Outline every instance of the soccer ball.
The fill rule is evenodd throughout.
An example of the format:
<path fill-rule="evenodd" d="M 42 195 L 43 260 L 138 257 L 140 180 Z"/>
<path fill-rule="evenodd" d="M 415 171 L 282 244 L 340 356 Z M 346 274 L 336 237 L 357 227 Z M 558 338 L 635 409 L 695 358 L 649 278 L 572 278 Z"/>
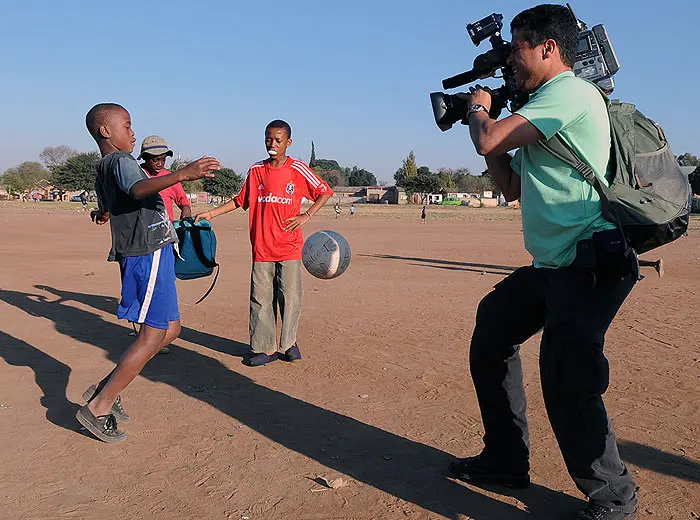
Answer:
<path fill-rule="evenodd" d="M 311 275 L 321 279 L 331 279 L 340 275 L 348 268 L 351 257 L 351 253 L 349 245 L 342 235 L 336 232 L 328 230 L 323 230 L 310 235 L 306 240 L 302 252 L 302 261 L 304 266 Z"/>

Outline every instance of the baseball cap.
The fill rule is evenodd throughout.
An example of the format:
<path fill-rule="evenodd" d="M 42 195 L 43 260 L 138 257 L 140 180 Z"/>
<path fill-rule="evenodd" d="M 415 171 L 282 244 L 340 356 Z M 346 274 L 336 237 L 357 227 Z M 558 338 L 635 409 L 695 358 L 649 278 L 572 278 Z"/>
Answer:
<path fill-rule="evenodd" d="M 164 154 L 166 154 L 171 157 L 173 156 L 173 152 L 169 148 L 165 140 L 159 136 L 153 135 L 145 138 L 142 143 L 140 153 L 137 159 L 141 160 L 144 153 L 154 156 L 158 156 Z"/>

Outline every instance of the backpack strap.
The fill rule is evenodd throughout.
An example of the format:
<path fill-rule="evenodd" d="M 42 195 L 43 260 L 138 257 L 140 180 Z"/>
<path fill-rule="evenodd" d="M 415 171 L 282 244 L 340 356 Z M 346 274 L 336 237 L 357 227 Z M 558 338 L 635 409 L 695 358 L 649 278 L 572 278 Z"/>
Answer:
<path fill-rule="evenodd" d="M 218 263 L 207 258 L 204 253 L 201 235 L 202 228 L 194 226 L 190 228 L 193 246 L 198 258 L 203 265 L 208 268 L 216 268 L 216 273 L 213 281 L 210 287 L 207 291 L 194 305 L 201 303 L 212 291 L 218 279 L 220 268 Z"/>
<path fill-rule="evenodd" d="M 218 264 L 214 264 L 216 265 L 216 273 L 213 281 L 210 287 L 206 292 L 195 304 L 195 305 L 201 303 L 212 291 L 218 279 L 218 274 L 219 276 L 220 269 Z"/>
<path fill-rule="evenodd" d="M 581 159 L 578 155 L 563 139 L 559 134 L 555 134 L 550 140 L 546 141 L 541 140 L 537 141 L 536 145 L 548 152 L 566 164 L 577 170 L 582 176 L 595 190 L 598 194 L 600 198 L 603 211 L 605 217 L 610 220 L 623 230 L 623 226 L 618 213 L 611 202 L 617 202 L 617 198 L 607 185 L 602 183 L 591 167 Z"/>
<path fill-rule="evenodd" d="M 201 235 L 201 228 L 194 226 L 189 228 L 191 237 L 195 252 L 198 258 L 203 265 L 208 268 L 213 268 L 219 265 L 215 262 L 206 257 L 204 253 Z"/>
<path fill-rule="evenodd" d="M 202 228 L 196 226 L 192 217 L 186 217 L 188 218 L 182 219 L 183 225 L 177 228 L 176 232 L 178 236 L 179 242 L 183 242 L 186 232 L 190 232 L 195 253 L 200 262 L 206 267 L 211 269 L 216 268 L 216 273 L 213 281 L 211 285 L 204 295 L 195 303 L 195 305 L 201 303 L 212 291 L 218 279 L 220 268 L 218 263 L 207 258 L 204 251 L 201 234 Z"/>

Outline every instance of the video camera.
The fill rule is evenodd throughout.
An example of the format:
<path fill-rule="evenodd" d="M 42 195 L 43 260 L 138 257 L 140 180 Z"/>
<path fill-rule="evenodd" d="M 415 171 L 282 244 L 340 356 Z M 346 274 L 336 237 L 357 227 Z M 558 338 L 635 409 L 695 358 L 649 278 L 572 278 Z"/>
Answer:
<path fill-rule="evenodd" d="M 441 81 L 443 88 L 448 89 L 459 87 L 478 80 L 496 76 L 497 70 L 501 70 L 504 85 L 490 91 L 493 100 L 489 116 L 497 118 L 504 107 L 514 113 L 528 102 L 529 94 L 517 90 L 512 69 L 507 63 L 511 50 L 511 44 L 502 38 L 503 14 L 493 13 L 485 18 L 467 26 L 467 31 L 475 47 L 488 38 L 492 48 L 475 58 L 472 69 Z M 589 30 L 585 23 L 576 17 L 571 7 L 567 2 L 567 7 L 577 24 L 579 31 L 579 43 L 573 71 L 575 75 L 597 84 L 607 93 L 612 93 L 614 86 L 613 75 L 619 70 L 620 66 L 604 25 L 597 25 Z M 430 94 L 433 112 L 437 126 L 443 131 L 450 129 L 459 120 L 465 125 L 469 102 L 462 96 L 447 94 L 443 92 L 434 92 Z"/>

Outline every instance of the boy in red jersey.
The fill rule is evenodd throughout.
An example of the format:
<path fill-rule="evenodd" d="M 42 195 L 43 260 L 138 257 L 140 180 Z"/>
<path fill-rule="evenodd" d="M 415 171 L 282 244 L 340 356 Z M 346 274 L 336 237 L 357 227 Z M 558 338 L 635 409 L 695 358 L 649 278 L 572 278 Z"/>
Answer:
<path fill-rule="evenodd" d="M 252 166 L 238 195 L 228 203 L 196 216 L 196 220 L 211 219 L 239 208 L 249 211 L 250 236 L 253 258 L 250 301 L 250 344 L 252 353 L 247 362 L 250 366 L 262 366 L 279 359 L 291 362 L 302 358 L 296 337 L 301 312 L 302 294 L 301 277 L 302 273 L 301 258 L 303 238 L 300 228 L 307 223 L 333 195 L 331 188 L 304 163 L 286 156 L 286 150 L 292 143 L 290 125 L 284 121 L 276 120 L 266 125 L 265 142 L 269 158 Z M 276 331 L 277 305 L 279 305 L 282 322 L 281 338 L 278 345 Z M 302 198 L 313 199 L 314 203 L 306 212 L 300 213 Z"/>

